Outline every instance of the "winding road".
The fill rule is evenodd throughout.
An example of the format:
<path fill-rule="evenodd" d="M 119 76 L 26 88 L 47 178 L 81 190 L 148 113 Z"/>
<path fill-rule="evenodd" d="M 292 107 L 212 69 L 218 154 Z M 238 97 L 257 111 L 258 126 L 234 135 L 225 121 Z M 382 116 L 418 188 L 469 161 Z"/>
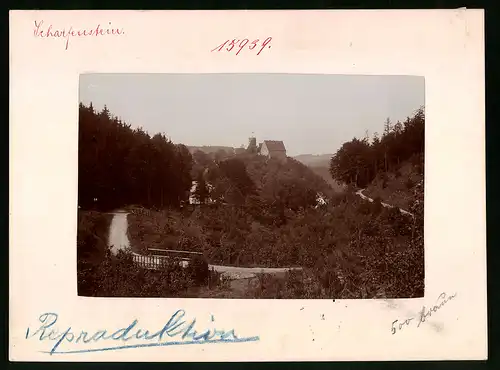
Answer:
<path fill-rule="evenodd" d="M 120 250 L 126 249 L 130 247 L 130 243 L 127 234 L 128 223 L 127 218 L 127 213 L 122 211 L 118 211 L 113 213 L 112 212 L 113 216 L 109 231 L 108 245 L 109 245 L 112 253 L 115 254 Z"/>
<path fill-rule="evenodd" d="M 225 277 L 232 280 L 239 279 L 246 279 L 254 277 L 259 273 L 276 274 L 283 274 L 288 271 L 293 270 L 302 270 L 302 267 L 274 268 L 257 267 L 249 268 L 231 266 L 213 265 L 209 265 L 209 269 L 220 273 Z M 128 223 L 127 217 L 128 213 L 123 211 L 114 211 L 110 227 L 108 244 L 115 255 L 118 251 L 130 248 L 130 242 L 127 235 Z M 154 269 L 166 257 L 155 255 L 143 255 L 133 252 L 132 253 L 135 262 L 144 265 L 148 268 Z M 185 267 L 188 265 L 188 261 L 181 261 L 182 266 Z"/>
<path fill-rule="evenodd" d="M 363 194 L 363 191 L 366 189 L 361 189 L 357 191 L 356 190 L 356 194 L 362 198 L 362 199 L 367 200 L 370 202 L 371 202 L 375 201 L 371 198 Z M 403 209 L 399 208 L 399 211 L 404 214 L 408 215 L 412 217 L 414 216 L 413 214 Z M 395 207 L 391 205 L 386 203 L 381 202 L 381 205 L 384 207 L 389 208 L 393 208 Z"/>

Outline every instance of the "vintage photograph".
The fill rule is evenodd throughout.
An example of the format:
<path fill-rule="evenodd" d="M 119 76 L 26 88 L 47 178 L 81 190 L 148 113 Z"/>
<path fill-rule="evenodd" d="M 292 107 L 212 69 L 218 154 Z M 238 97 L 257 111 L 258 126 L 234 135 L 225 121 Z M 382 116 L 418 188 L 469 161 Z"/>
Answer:
<path fill-rule="evenodd" d="M 247 299 L 364 299 L 415 298 L 424 296 L 424 218 L 425 80 L 419 76 L 284 74 L 84 74 L 79 77 L 77 276 L 79 296 L 97 297 L 232 298 Z"/>

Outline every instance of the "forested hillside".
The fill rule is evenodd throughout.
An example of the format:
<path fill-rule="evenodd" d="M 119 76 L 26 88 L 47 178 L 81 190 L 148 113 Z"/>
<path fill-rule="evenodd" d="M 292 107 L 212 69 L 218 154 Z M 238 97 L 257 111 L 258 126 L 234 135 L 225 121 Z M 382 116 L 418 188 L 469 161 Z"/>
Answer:
<path fill-rule="evenodd" d="M 246 153 L 220 161 L 215 159 L 197 150 L 193 155 L 194 161 L 192 177 L 201 184 L 200 189 L 209 184 L 211 188 L 210 198 L 215 202 L 221 202 L 240 205 L 247 203 L 256 197 L 263 203 L 294 209 L 316 206 L 318 194 L 322 195 L 327 198 L 333 196 L 333 191 L 327 182 L 307 167 L 291 158 L 283 163 L 277 160 L 269 160 L 259 155 Z M 207 195 L 201 199 L 203 204 L 209 195 L 207 189 L 203 192 Z"/>
<path fill-rule="evenodd" d="M 394 124 L 387 118 L 382 136 L 375 135 L 370 143 L 368 139 L 360 140 L 356 138 L 344 144 L 331 159 L 330 166 L 330 172 L 333 178 L 339 179 L 360 188 L 366 188 L 365 194 L 373 198 L 379 198 L 385 202 L 404 209 L 410 209 L 416 200 L 423 197 L 424 166 L 425 160 L 425 115 L 423 107 L 420 107 L 412 117 L 408 117 L 404 122 L 398 122 Z"/>
<path fill-rule="evenodd" d="M 424 167 L 425 141 L 424 129 L 425 125 L 425 116 L 423 106 L 416 111 L 413 117 L 409 117 L 403 122 L 398 122 L 393 125 L 387 118 L 382 136 L 375 135 L 371 143 L 367 138 L 361 140 L 356 138 L 343 144 L 330 161 L 330 172 L 333 177 L 346 183 L 361 187 L 365 187 L 378 177 L 384 179 L 386 173 L 398 171 L 405 161 L 410 161 L 419 167 L 419 172 L 423 175 Z"/>
<path fill-rule="evenodd" d="M 128 217 L 130 241 L 136 251 L 145 253 L 148 247 L 201 251 L 210 263 L 239 266 L 283 267 L 301 266 L 305 271 L 289 275 L 284 285 L 270 285 L 252 293 L 264 298 L 396 298 L 422 296 L 424 283 L 423 206 L 424 110 L 420 109 L 403 123 L 392 124 L 388 121 L 382 137 L 375 137 L 372 141 L 355 139 L 346 143 L 332 156 L 329 174 L 349 185 L 341 193 L 335 192 L 327 182 L 302 163 L 290 158 L 285 162 L 267 160 L 251 151 L 221 157 L 196 150 L 191 153 L 184 145 L 171 143 L 162 135 L 151 136 L 114 119 L 107 110 L 95 113 L 91 107 L 80 106 L 79 204 L 83 208 L 105 209 L 132 206 Z M 380 201 L 387 202 L 395 182 L 404 182 L 407 209 L 414 215 L 401 214 L 397 208 L 384 208 Z M 92 238 L 79 225 L 79 238 L 87 241 L 80 244 L 79 257 L 92 254 Z M 201 205 L 187 206 L 192 180 L 197 181 L 195 196 Z M 371 204 L 354 193 L 358 188 L 367 188 L 365 194 L 377 199 Z M 180 292 L 190 283 L 169 274 L 165 279 L 174 279 Z M 137 286 L 135 279 L 124 274 L 120 279 L 131 279 L 130 287 Z M 325 202 L 318 202 L 318 194 L 324 195 Z"/>
<path fill-rule="evenodd" d="M 116 208 L 131 204 L 141 205 L 147 207 L 163 208 L 169 206 L 177 206 L 188 199 L 191 182 L 190 174 L 192 163 L 192 156 L 184 145 L 171 143 L 163 134 L 156 134 L 152 137 L 141 129 L 131 129 L 129 125 L 112 116 L 106 107 L 100 112 L 95 112 L 92 106 L 87 107 L 80 104 L 79 112 L 78 199 L 79 206 L 85 209 L 90 208 L 103 210 Z"/>

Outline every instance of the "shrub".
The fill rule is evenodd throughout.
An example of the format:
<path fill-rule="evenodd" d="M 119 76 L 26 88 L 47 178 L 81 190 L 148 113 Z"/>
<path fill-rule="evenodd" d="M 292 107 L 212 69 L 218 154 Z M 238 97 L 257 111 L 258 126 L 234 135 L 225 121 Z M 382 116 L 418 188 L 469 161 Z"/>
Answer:
<path fill-rule="evenodd" d="M 187 290 L 192 284 L 191 278 L 185 270 L 179 264 L 174 261 L 165 261 L 159 270 L 148 270 L 140 267 L 134 263 L 130 251 L 121 251 L 115 256 L 108 251 L 103 261 L 91 270 L 82 271 L 79 276 L 79 280 L 92 282 L 92 286 L 87 286 L 85 292 L 79 290 L 79 294 L 87 296 L 114 297 L 170 297 Z"/>
<path fill-rule="evenodd" d="M 84 211 L 78 211 L 78 218 L 77 243 L 77 258 L 78 294 L 87 296 L 94 295 L 95 287 L 98 282 L 94 272 L 106 257 L 106 253 L 108 249 L 107 242 L 107 232 L 109 225 L 109 216 L 98 212 Z"/>
<path fill-rule="evenodd" d="M 200 285 L 207 284 L 208 282 L 210 272 L 207 262 L 203 256 L 196 255 L 190 262 L 187 268 L 187 270 L 191 278 L 195 283 Z"/>

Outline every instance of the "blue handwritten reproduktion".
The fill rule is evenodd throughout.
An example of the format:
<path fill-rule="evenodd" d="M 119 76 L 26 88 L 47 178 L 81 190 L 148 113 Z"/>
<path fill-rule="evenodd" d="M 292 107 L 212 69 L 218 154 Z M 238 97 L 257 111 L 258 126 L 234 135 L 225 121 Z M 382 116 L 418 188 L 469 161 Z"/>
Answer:
<path fill-rule="evenodd" d="M 154 331 L 138 327 L 139 322 L 136 318 L 128 325 L 116 330 L 101 330 L 91 333 L 85 330 L 75 331 L 71 326 L 61 331 L 57 329 L 56 324 L 59 317 L 57 313 L 47 312 L 39 316 L 40 326 L 33 330 L 28 328 L 26 332 L 26 339 L 37 339 L 41 341 L 50 341 L 54 343 L 49 351 L 41 351 L 50 355 L 59 354 L 70 354 L 109 351 L 137 348 L 196 344 L 231 343 L 251 342 L 260 340 L 258 336 L 246 337 L 238 337 L 233 329 L 228 331 L 215 329 L 206 329 L 200 332 L 195 329 L 196 319 L 193 319 L 189 322 L 183 319 L 186 314 L 184 310 L 178 309 L 169 319 L 160 330 Z M 71 349 L 64 349 L 64 344 L 72 343 Z M 94 343 L 101 343 L 100 347 L 88 348 Z"/>

